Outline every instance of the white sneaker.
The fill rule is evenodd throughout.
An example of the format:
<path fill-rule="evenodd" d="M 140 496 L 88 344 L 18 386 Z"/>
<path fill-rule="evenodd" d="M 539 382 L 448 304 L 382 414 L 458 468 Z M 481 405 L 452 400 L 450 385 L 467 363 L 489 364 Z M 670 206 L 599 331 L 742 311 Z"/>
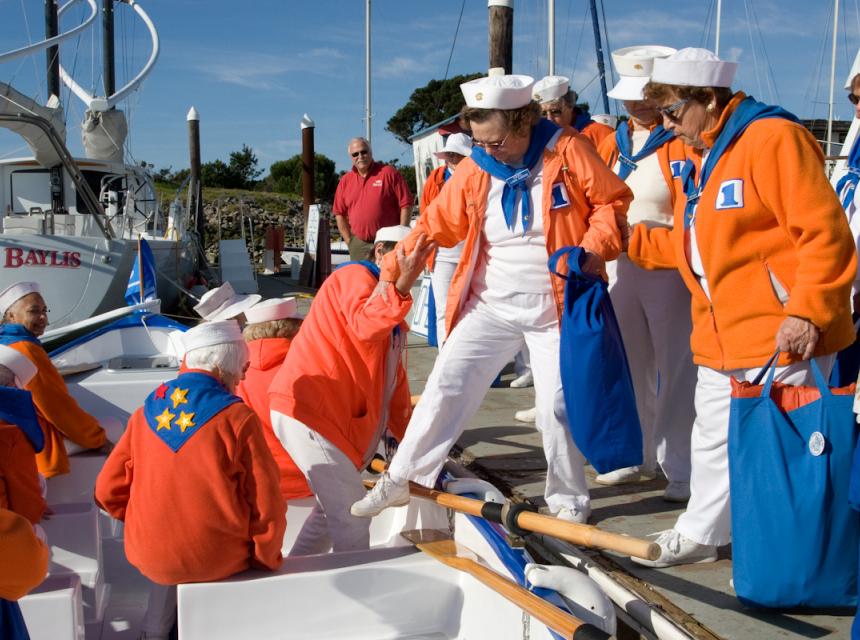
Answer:
<path fill-rule="evenodd" d="M 524 388 L 533 386 L 534 381 L 533 374 L 530 370 L 525 373 L 511 381 L 509 386 L 512 388 Z"/>
<path fill-rule="evenodd" d="M 714 562 L 717 558 L 717 547 L 713 545 L 706 545 L 700 544 L 684 536 L 674 529 L 670 529 L 659 533 L 655 541 L 661 547 L 661 555 L 654 561 L 639 558 L 631 557 L 631 561 L 644 566 L 660 568 L 683 564 L 693 564 Z"/>
<path fill-rule="evenodd" d="M 681 503 L 687 502 L 690 498 L 690 487 L 689 483 L 674 481 L 668 482 L 668 484 L 664 492 L 663 499 L 668 502 Z"/>
<path fill-rule="evenodd" d="M 392 479 L 388 473 L 384 473 L 371 490 L 363 498 L 352 505 L 350 511 L 353 516 L 360 517 L 374 517 L 386 508 L 400 506 L 408 504 L 410 500 L 408 481 L 397 482 Z"/>
<path fill-rule="evenodd" d="M 526 423 L 536 423 L 536 407 L 532 407 L 532 408 L 515 412 L 514 416 L 515 420 Z"/>
<path fill-rule="evenodd" d="M 586 524 L 591 514 L 591 510 L 590 507 L 582 508 L 575 506 L 573 507 L 562 507 L 555 515 L 555 517 L 561 520 L 581 524 Z"/>
<path fill-rule="evenodd" d="M 595 481 L 600 484 L 612 486 L 630 483 L 643 482 L 653 480 L 656 476 L 655 471 L 646 471 L 637 466 L 617 469 L 607 473 L 597 475 Z"/>

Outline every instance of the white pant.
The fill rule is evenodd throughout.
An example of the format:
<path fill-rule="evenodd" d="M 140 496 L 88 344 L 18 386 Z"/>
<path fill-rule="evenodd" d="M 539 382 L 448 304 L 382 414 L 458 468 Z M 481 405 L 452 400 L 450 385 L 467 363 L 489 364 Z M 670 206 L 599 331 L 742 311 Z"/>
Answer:
<path fill-rule="evenodd" d="M 721 371 L 699 366 L 695 398 L 696 418 L 692 434 L 691 448 L 692 452 L 691 497 L 686 510 L 678 519 L 675 529 L 685 536 L 700 544 L 725 545 L 731 541 L 731 523 L 728 460 L 728 433 L 731 395 L 731 377 L 752 382 L 761 368 Z M 774 380 L 793 385 L 815 385 L 809 362 L 804 362 L 776 368 Z M 835 354 L 818 357 L 816 361 L 827 380 L 835 359 Z"/>
<path fill-rule="evenodd" d="M 149 636 L 168 636 L 177 618 L 177 585 L 161 585 L 150 581 L 148 605 L 142 624 L 142 631 Z"/>
<path fill-rule="evenodd" d="M 324 553 L 330 550 L 339 551 L 365 550 L 369 548 L 369 531 L 370 519 L 354 517 L 350 513 L 351 505 L 366 495 L 366 490 L 353 462 L 337 447 L 321 435 L 298 420 L 273 410 L 271 414 L 272 425 L 276 436 L 305 477 L 316 498 L 316 504 L 303 526 L 289 554 L 295 556 Z"/>
<path fill-rule="evenodd" d="M 441 261 L 437 258 L 431 276 L 431 280 L 435 305 L 437 340 L 438 347 L 440 350 L 447 336 L 445 321 L 447 297 L 450 286 L 450 283 L 457 266 L 456 262 Z M 429 322 L 434 319 L 428 319 Z"/>
<path fill-rule="evenodd" d="M 512 293 L 502 298 L 492 298 L 485 292 L 479 297 L 472 295 L 466 303 L 463 314 L 437 358 L 420 400 L 414 411 L 405 435 L 388 470 L 393 478 L 410 480 L 432 487 L 450 450 L 482 402 L 487 390 L 499 371 L 526 344 L 530 351 L 537 405 L 536 425 L 541 434 L 547 462 L 546 502 L 553 512 L 565 507 L 589 507 L 588 491 L 584 473 L 584 460 L 559 416 L 564 416 L 559 365 L 559 327 L 553 294 Z"/>
<path fill-rule="evenodd" d="M 689 291 L 676 270 L 648 271 L 637 266 L 623 253 L 617 260 L 607 264 L 610 295 L 622 335 L 631 372 L 643 437 L 644 461 L 640 468 L 648 472 L 654 472 L 658 463 L 669 481 L 690 482 L 690 434 L 695 417 L 694 398 L 696 383 L 696 370 L 690 350 L 691 320 Z"/>

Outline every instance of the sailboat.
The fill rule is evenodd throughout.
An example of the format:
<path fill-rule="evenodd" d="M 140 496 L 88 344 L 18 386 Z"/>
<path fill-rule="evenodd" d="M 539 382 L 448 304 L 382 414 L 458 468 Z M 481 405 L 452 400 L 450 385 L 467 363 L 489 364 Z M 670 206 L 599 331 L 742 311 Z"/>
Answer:
<path fill-rule="evenodd" d="M 92 96 L 59 63 L 58 44 L 93 26 L 98 10 L 95 0 L 84 0 L 91 13 L 79 25 L 62 34 L 56 32 L 60 16 L 81 0 L 73 0 L 58 8 L 55 0 L 46 0 L 47 39 L 0 55 L 0 63 L 47 50 L 49 69 L 47 104 L 42 105 L 7 84 L 0 82 L 0 125 L 19 134 L 30 148 L 32 156 L 0 160 L 0 286 L 0 290 L 19 280 L 38 281 L 50 305 L 49 320 L 54 327 L 72 324 L 123 305 L 125 286 L 135 260 L 138 237 L 148 240 L 156 259 L 159 276 L 159 295 L 167 306 L 177 301 L 180 291 L 172 282 L 182 282 L 194 268 L 197 254 L 183 207 L 176 201 L 166 217 L 161 212 L 153 181 L 145 167 L 124 162 L 124 145 L 127 133 L 126 117 L 116 105 L 139 87 L 154 65 L 159 53 L 158 33 L 148 15 L 135 0 L 104 0 L 105 43 L 113 40 L 113 4 L 129 7 L 146 26 L 152 43 L 150 57 L 141 72 L 119 91 L 114 88 L 113 59 L 105 61 L 105 96 Z M 86 110 L 82 130 L 85 158 L 73 157 L 66 145 L 65 112 L 59 102 L 60 80 L 84 103 Z M 112 58 L 112 45 L 104 47 L 106 55 Z"/>

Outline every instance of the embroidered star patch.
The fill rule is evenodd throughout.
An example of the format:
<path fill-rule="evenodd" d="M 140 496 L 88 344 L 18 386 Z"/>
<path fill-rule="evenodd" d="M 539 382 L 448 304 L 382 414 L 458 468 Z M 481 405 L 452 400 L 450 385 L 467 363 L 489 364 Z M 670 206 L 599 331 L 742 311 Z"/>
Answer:
<path fill-rule="evenodd" d="M 186 430 L 195 426 L 195 423 L 191 420 L 195 416 L 194 412 L 187 413 L 183 411 L 180 414 L 180 418 L 176 420 L 175 424 L 180 427 L 183 434 Z"/>
<path fill-rule="evenodd" d="M 173 391 L 170 398 L 173 403 L 173 408 L 175 409 L 181 404 L 187 404 L 188 400 L 187 399 L 188 389 L 181 389 L 177 386 Z"/>
<path fill-rule="evenodd" d="M 171 421 L 175 416 L 175 414 L 169 412 L 169 409 L 165 408 L 163 412 L 155 418 L 158 422 L 156 430 L 157 431 L 164 429 L 170 430 L 171 426 L 170 425 Z"/>

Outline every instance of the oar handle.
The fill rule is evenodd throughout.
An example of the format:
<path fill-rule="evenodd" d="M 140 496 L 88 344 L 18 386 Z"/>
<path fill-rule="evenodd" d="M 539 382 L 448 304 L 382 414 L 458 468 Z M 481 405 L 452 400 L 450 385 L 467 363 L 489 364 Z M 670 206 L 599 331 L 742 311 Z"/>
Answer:
<path fill-rule="evenodd" d="M 516 514 L 516 524 L 522 529 L 558 538 L 576 545 L 609 550 L 625 555 L 654 560 L 660 556 L 660 547 L 655 543 L 640 539 L 606 531 L 592 525 L 572 523 L 549 516 L 523 511 Z M 409 486 L 411 495 L 435 502 L 441 506 L 471 515 L 485 518 L 498 523 L 505 524 L 499 516 L 498 505 L 482 501 L 432 489 L 410 482 Z M 384 470 L 384 463 L 380 460 L 374 460 L 370 467 L 376 470 Z M 488 504 L 495 508 L 487 508 Z"/>

